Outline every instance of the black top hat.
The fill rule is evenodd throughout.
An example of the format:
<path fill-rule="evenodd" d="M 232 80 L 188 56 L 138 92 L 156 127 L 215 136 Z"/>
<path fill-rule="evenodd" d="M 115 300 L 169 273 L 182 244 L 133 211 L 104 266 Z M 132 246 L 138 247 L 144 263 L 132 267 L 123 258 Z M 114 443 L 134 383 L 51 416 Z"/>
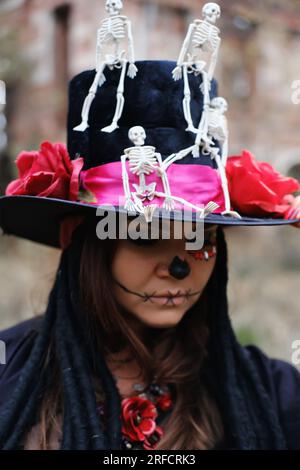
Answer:
<path fill-rule="evenodd" d="M 86 71 L 71 79 L 69 90 L 68 137 L 68 153 L 62 144 L 43 143 L 39 152 L 22 152 L 17 159 L 19 178 L 8 185 L 5 196 L 0 198 L 0 225 L 5 233 L 12 234 L 53 246 L 59 246 L 59 232 L 61 220 L 70 215 L 95 215 L 98 205 L 104 205 L 112 210 L 133 213 L 133 205 L 137 215 L 145 209 L 145 216 L 192 220 L 224 225 L 277 225 L 290 224 L 299 221 L 299 214 L 292 210 L 285 197 L 300 189 L 299 182 L 292 178 L 286 178 L 278 173 L 267 163 L 259 162 L 246 150 L 241 155 L 227 158 L 226 171 L 231 207 L 239 216 L 224 215 L 225 204 L 223 186 L 215 159 L 203 151 L 196 159 L 192 151 L 195 140 L 195 133 L 187 131 L 182 106 L 184 87 L 182 80 L 174 81 L 171 73 L 177 63 L 170 61 L 137 61 L 138 74 L 134 79 L 125 78 L 123 113 L 118 122 L 118 127 L 112 133 L 103 130 L 112 120 L 116 104 L 119 70 L 106 68 L 105 75 L 106 81 L 98 87 L 90 109 L 88 127 L 82 133 L 75 129 L 80 122 L 83 103 L 88 95 L 95 76 L 95 70 Z M 201 77 L 192 74 L 190 78 L 190 105 L 192 117 L 195 127 L 201 120 L 203 105 L 203 95 L 200 89 Z M 148 170 L 145 174 L 145 185 L 141 190 L 138 169 L 145 154 L 144 167 Z M 217 97 L 217 81 L 211 80 L 210 99 Z M 126 177 L 131 201 L 127 207 L 124 189 Z M 168 182 L 162 178 L 163 172 Z"/>

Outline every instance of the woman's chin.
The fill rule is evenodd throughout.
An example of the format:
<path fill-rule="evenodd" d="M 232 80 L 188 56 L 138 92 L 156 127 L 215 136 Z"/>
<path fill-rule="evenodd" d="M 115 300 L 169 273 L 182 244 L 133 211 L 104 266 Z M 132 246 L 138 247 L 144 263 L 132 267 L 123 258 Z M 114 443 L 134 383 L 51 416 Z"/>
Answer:
<path fill-rule="evenodd" d="M 180 322 L 184 315 L 187 309 L 184 309 L 176 307 L 171 308 L 167 308 L 161 307 L 163 308 L 157 309 L 155 313 L 153 311 L 146 316 L 145 314 L 139 316 L 139 320 L 144 324 L 152 328 L 169 328 L 174 327 Z"/>

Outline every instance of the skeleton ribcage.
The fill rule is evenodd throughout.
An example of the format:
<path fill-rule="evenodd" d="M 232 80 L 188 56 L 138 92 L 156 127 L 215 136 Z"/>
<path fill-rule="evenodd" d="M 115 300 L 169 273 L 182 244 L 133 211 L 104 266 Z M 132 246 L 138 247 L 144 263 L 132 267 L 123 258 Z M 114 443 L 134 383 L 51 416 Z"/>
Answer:
<path fill-rule="evenodd" d="M 132 173 L 139 175 L 143 173 L 148 174 L 152 173 L 154 171 L 151 165 L 157 166 L 157 160 L 154 153 L 153 147 L 138 147 L 134 148 L 130 151 L 128 155 L 129 161 L 129 166 Z"/>
<path fill-rule="evenodd" d="M 194 47 L 198 47 L 206 51 L 212 51 L 216 49 L 218 45 L 219 39 L 219 29 L 205 21 L 199 23 L 194 31 L 192 42 Z"/>
<path fill-rule="evenodd" d="M 111 17 L 104 19 L 100 28 L 98 31 L 98 40 L 103 43 L 108 42 L 114 39 L 119 40 L 126 38 L 126 27 L 125 29 L 126 24 L 124 18 L 118 17 Z"/>
<path fill-rule="evenodd" d="M 215 111 L 211 111 L 209 112 L 208 123 L 208 131 L 209 135 L 210 135 L 216 139 L 222 141 L 226 138 L 227 134 L 227 121 L 225 117 L 219 113 Z"/>

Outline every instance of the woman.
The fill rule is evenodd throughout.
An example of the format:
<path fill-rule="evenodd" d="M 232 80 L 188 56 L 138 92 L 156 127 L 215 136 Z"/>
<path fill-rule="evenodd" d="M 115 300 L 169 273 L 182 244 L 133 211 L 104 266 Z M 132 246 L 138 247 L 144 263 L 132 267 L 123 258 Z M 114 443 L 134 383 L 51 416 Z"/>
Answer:
<path fill-rule="evenodd" d="M 211 252 L 208 261 L 185 251 L 185 239 L 131 240 L 98 240 L 95 234 L 95 221 L 87 220 L 67 250 L 63 252 L 57 276 L 44 320 L 37 318 L 5 333 L 0 336 L 13 344 L 12 359 L 8 359 L 8 371 L 1 377 L 1 396 L 12 396 L 5 404 L 5 410 L 1 420 L 2 447 L 14 449 L 24 445 L 26 449 L 69 448 L 88 449 L 128 448 L 157 449 L 209 449 L 214 448 L 265 449 L 299 448 L 299 404 L 300 374 L 290 365 L 281 361 L 269 359 L 256 347 L 241 348 L 235 339 L 227 312 L 226 289 L 226 245 L 223 231 L 215 226 L 206 228 L 204 246 L 200 253 Z M 167 291 L 186 295 L 166 298 L 157 297 Z M 125 401 L 146 392 L 145 398 Z M 210 249 L 217 246 L 217 255 Z M 161 406 L 155 405 L 161 396 Z M 107 424 L 103 430 L 103 417 Z M 134 389 L 136 383 L 143 387 Z"/>
<path fill-rule="evenodd" d="M 139 76 L 128 90 L 124 120 L 119 130 L 113 135 L 98 131 L 109 121 L 109 110 L 113 108 L 113 92 L 107 90 L 106 105 L 96 94 L 94 119 L 88 132 L 79 136 L 73 129 L 80 116 L 81 105 L 91 83 L 93 72 L 85 72 L 70 82 L 69 145 L 71 159 L 62 144 L 43 143 L 40 152 L 23 152 L 17 159 L 19 178 L 8 186 L 5 197 L 0 198 L 0 225 L 3 231 L 64 249 L 45 315 L 0 333 L 7 346 L 7 365 L 0 373 L 1 408 L 0 449 L 169 449 L 173 450 L 216 449 L 300 449 L 300 373 L 286 362 L 268 358 L 256 346 L 240 347 L 232 330 L 227 307 L 227 248 L 224 233 L 225 226 L 293 224 L 299 223 L 299 200 L 292 194 L 300 189 L 299 181 L 281 176 L 267 163 L 257 162 L 249 151 L 228 159 L 226 170 L 232 209 L 240 214 L 238 218 L 223 215 L 225 201 L 215 162 L 206 155 L 177 162 L 168 169 L 168 180 L 176 201 L 216 210 L 204 214 L 205 244 L 196 250 L 187 248 L 185 237 L 177 238 L 172 232 L 169 239 L 98 239 L 99 214 L 95 217 L 95 204 L 108 204 L 118 208 L 117 217 L 123 213 L 123 184 L 138 183 L 137 175 L 126 175 L 120 159 L 129 143 L 128 130 L 135 120 L 147 128 L 148 142 L 166 158 L 173 150 L 193 145 L 194 137 L 185 132 L 184 116 L 180 114 L 183 89 L 171 79 L 174 62 L 138 62 Z M 159 220 L 167 219 L 161 191 L 154 192 L 155 183 L 159 189 L 161 173 L 156 166 L 157 173 L 149 176 L 149 187 L 135 193 L 137 206 L 148 224 L 156 209 Z M 191 77 L 194 104 L 201 101 L 198 78 Z M 111 71 L 104 86 L 115 87 L 115 78 Z M 191 212 L 181 220 L 199 221 Z M 173 228 L 181 213 L 174 211 Z M 200 106 L 195 110 L 198 122 L 201 117 Z M 211 94 L 216 96 L 216 84 L 212 83 Z"/>

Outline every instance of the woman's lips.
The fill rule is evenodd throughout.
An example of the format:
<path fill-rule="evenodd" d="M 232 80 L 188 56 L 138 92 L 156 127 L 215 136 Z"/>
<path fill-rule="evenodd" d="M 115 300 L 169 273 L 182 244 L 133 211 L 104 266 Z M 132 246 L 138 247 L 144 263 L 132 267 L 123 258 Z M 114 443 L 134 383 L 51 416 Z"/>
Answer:
<path fill-rule="evenodd" d="M 175 306 L 179 306 L 183 304 L 186 300 L 186 297 L 184 296 L 180 296 L 174 297 L 171 296 L 167 297 L 151 297 L 151 301 L 160 305 Z"/>

